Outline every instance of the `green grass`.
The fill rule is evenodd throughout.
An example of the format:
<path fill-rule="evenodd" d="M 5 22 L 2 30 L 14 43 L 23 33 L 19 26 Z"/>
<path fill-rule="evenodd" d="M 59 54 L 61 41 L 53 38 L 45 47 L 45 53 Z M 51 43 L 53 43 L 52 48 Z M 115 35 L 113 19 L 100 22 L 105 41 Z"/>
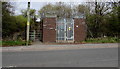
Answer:
<path fill-rule="evenodd" d="M 82 42 L 87 43 L 118 43 L 118 38 L 114 37 L 107 37 L 103 38 L 89 38 Z"/>
<path fill-rule="evenodd" d="M 2 41 L 0 41 L 0 47 L 2 45 Z"/>
<path fill-rule="evenodd" d="M 17 46 L 26 45 L 26 42 L 24 41 L 2 41 L 2 45 L 3 47 L 6 46 Z M 31 42 L 28 43 L 31 44 Z"/>

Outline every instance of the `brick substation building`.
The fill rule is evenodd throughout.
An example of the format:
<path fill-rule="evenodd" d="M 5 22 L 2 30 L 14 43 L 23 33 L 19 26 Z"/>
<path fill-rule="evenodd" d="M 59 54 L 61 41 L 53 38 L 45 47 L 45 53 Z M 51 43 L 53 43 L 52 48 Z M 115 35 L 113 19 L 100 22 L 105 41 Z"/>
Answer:
<path fill-rule="evenodd" d="M 50 17 L 44 17 L 41 22 L 40 25 L 41 23 L 40 32 L 42 33 L 41 40 L 43 42 L 64 42 L 62 43 L 67 42 L 72 42 L 72 43 L 76 42 L 80 42 L 84 40 L 85 40 L 85 39 L 87 35 L 87 27 L 85 21 L 85 19 L 83 18 L 73 17 L 75 18 L 64 18 Z"/>

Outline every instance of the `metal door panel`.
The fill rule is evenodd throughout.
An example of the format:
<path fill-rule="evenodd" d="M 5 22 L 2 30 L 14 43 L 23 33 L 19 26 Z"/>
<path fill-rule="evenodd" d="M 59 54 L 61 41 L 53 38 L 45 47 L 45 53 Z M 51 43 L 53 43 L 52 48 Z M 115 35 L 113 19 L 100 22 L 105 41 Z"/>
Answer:
<path fill-rule="evenodd" d="M 67 41 L 72 40 L 74 40 L 74 23 L 73 19 L 69 18 L 68 19 L 64 18 L 59 18 L 61 19 L 57 19 L 57 25 L 56 23 L 57 30 L 57 34 L 56 32 L 57 36 L 57 39 L 58 41 L 61 40 Z"/>

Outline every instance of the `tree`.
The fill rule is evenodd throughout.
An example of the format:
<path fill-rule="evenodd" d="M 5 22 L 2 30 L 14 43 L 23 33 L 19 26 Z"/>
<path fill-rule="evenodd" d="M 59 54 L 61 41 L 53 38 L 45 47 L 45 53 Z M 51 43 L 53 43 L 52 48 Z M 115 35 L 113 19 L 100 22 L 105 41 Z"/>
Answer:
<path fill-rule="evenodd" d="M 111 8 L 109 1 L 108 3 L 106 2 L 107 3 L 103 2 L 99 2 L 95 1 L 95 2 L 88 3 L 89 9 L 90 9 L 90 13 L 86 16 L 86 18 L 88 25 L 89 26 L 91 31 L 92 31 L 94 37 L 102 37 L 106 35 L 107 31 L 107 26 L 106 28 L 107 24 L 106 22 L 108 22 L 106 20 L 108 19 L 106 19 L 110 13 L 111 11 L 110 12 Z"/>
<path fill-rule="evenodd" d="M 120 16 L 120 1 L 117 2 L 113 1 L 115 2 L 111 2 L 112 11 L 111 12 L 109 16 L 108 23 L 108 27 L 109 25 L 108 29 L 109 29 L 108 35 L 111 36 L 118 36 L 120 31 L 119 32 L 120 26 L 120 18 L 119 20 Z"/>
<path fill-rule="evenodd" d="M 79 13 L 87 15 L 89 13 L 89 9 L 88 6 L 87 6 L 83 4 L 84 5 L 80 4 L 75 8 L 75 10 L 78 14 Z"/>
<path fill-rule="evenodd" d="M 32 30 L 36 28 L 38 27 L 35 27 L 36 19 L 36 13 L 35 15 L 36 11 L 35 9 L 30 9 L 30 24 L 31 22 L 30 29 Z M 27 17 L 27 10 L 25 9 L 23 10 L 21 10 L 22 15 L 25 17 Z"/>
<path fill-rule="evenodd" d="M 45 6 L 41 9 L 39 11 L 40 14 L 49 15 L 57 15 L 57 17 L 71 17 L 72 11 L 72 10 L 69 5 L 64 4 L 66 3 L 60 2 L 58 3 L 54 4 L 56 5 L 50 4 L 49 4 Z"/>
<path fill-rule="evenodd" d="M 25 31 L 25 27 L 26 25 L 27 19 L 21 15 L 15 16 L 13 15 L 14 11 L 10 10 L 14 7 L 10 4 L 12 3 L 7 2 L 3 2 L 2 5 L 2 32 L 3 36 L 2 34 L 3 38 L 4 39 L 8 39 L 6 40 L 10 39 L 11 40 L 15 38 L 16 36 L 16 39 L 18 34 L 19 36 L 21 32 Z"/>
<path fill-rule="evenodd" d="M 26 18 L 21 15 L 15 16 L 16 18 L 16 27 L 17 25 L 16 31 L 19 32 L 24 31 L 26 26 L 27 18 Z"/>
<path fill-rule="evenodd" d="M 13 20 L 14 18 L 15 17 L 11 16 L 13 12 L 14 11 L 9 10 L 14 7 L 8 2 L 2 2 L 2 29 L 3 31 L 2 32 L 3 36 L 2 34 L 3 38 L 9 36 L 14 32 L 10 31 L 15 29 L 14 28 L 15 26 L 14 25 L 16 24 L 11 23 L 15 20 Z M 9 27 L 12 26 L 14 27 Z M 10 35 L 10 33 L 11 33 L 11 34 Z"/>
<path fill-rule="evenodd" d="M 35 16 L 36 10 L 34 9 L 30 9 L 30 16 L 33 20 L 34 19 L 36 15 Z M 28 10 L 24 9 L 22 10 L 21 11 L 22 15 L 25 17 L 27 17 L 27 11 Z"/>

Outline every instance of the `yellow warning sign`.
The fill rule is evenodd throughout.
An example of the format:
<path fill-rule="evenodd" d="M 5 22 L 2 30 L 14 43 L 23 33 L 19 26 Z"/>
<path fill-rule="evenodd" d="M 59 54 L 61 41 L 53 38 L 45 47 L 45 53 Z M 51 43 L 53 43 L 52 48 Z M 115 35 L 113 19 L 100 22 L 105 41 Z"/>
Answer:
<path fill-rule="evenodd" d="M 71 27 L 69 27 L 68 30 L 71 30 Z"/>
<path fill-rule="evenodd" d="M 30 25 L 29 21 L 28 23 L 27 21 L 27 25 Z"/>

